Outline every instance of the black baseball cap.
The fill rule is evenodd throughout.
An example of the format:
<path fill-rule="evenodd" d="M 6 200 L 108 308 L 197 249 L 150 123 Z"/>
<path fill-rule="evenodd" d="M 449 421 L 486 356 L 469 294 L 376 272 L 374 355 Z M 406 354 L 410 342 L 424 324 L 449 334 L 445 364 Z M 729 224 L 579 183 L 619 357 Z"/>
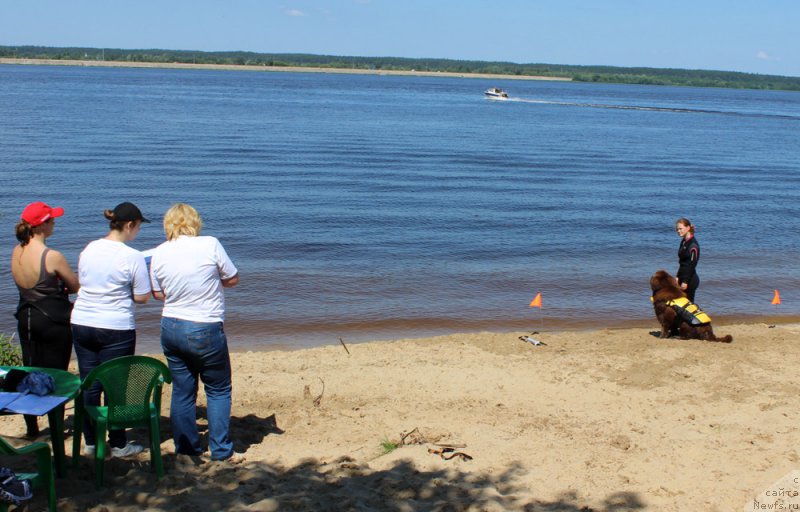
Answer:
<path fill-rule="evenodd" d="M 144 223 L 150 223 L 151 221 L 143 217 L 142 213 L 138 207 L 132 203 L 128 202 L 122 202 L 113 209 L 114 220 L 119 220 L 124 222 L 133 221 L 140 221 Z"/>

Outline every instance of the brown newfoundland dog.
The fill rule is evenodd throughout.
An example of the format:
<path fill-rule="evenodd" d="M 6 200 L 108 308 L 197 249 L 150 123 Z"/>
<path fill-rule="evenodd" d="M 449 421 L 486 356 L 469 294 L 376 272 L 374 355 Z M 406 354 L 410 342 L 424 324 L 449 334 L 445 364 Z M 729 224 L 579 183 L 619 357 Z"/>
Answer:
<path fill-rule="evenodd" d="M 683 318 L 668 301 L 687 296 L 678 286 L 676 279 L 664 270 L 659 270 L 650 278 L 650 285 L 652 292 L 652 297 L 655 314 L 661 326 L 660 338 L 666 338 L 677 334 L 682 339 L 696 339 L 728 343 L 732 342 L 732 336 L 728 335 L 718 338 L 714 335 L 711 324 L 694 325 Z"/>

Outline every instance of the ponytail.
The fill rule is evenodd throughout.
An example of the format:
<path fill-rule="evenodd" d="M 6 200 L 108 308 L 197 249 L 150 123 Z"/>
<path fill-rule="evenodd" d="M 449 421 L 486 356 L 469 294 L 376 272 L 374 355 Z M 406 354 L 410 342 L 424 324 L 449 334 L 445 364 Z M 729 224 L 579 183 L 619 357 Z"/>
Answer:
<path fill-rule="evenodd" d="M 30 241 L 33 236 L 33 228 L 28 222 L 24 220 L 20 220 L 16 226 L 16 237 L 22 247 L 26 246 Z"/>
<path fill-rule="evenodd" d="M 129 221 L 125 221 L 117 219 L 115 214 L 113 210 L 107 209 L 104 212 L 105 218 L 109 220 L 109 226 L 111 230 L 118 231 L 123 231 L 125 224 Z"/>

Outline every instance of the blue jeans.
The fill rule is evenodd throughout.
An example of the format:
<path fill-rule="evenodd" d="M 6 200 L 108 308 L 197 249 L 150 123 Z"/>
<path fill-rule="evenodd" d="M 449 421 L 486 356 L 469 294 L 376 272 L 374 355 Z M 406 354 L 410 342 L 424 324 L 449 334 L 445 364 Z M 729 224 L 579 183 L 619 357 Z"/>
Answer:
<path fill-rule="evenodd" d="M 203 453 L 196 421 L 196 405 L 198 386 L 198 376 L 202 380 L 207 399 L 208 443 L 212 460 L 225 460 L 233 454 L 233 444 L 229 436 L 232 385 L 231 380 L 231 368 L 227 342 L 222 322 L 203 323 L 164 317 L 161 321 L 161 343 L 172 375 L 171 424 L 176 454 L 197 455 Z"/>
<path fill-rule="evenodd" d="M 71 328 L 74 347 L 78 362 L 80 376 L 82 381 L 95 368 L 104 362 L 123 356 L 134 355 L 136 342 L 136 330 L 117 330 L 92 327 L 72 324 Z M 89 405 L 99 405 L 102 392 L 102 387 L 98 381 L 84 393 L 84 404 Z M 127 443 L 126 431 L 122 430 L 109 430 L 109 443 L 112 448 L 123 448 Z M 96 440 L 94 426 L 86 419 L 83 426 L 84 438 L 87 445 L 95 445 Z"/>

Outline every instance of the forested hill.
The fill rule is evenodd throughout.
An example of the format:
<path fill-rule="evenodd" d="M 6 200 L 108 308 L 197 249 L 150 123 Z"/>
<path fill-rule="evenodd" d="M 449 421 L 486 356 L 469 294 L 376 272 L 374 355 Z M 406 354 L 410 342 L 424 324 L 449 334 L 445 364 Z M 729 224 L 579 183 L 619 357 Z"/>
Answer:
<path fill-rule="evenodd" d="M 447 72 L 466 74 L 477 73 L 522 76 L 539 76 L 568 78 L 576 81 L 637 84 L 787 90 L 800 91 L 800 77 L 791 77 L 722 71 L 648 68 L 632 68 L 605 66 L 586 66 L 543 64 L 530 64 L 442 59 L 424 59 L 389 57 L 355 57 L 300 54 L 284 54 L 241 52 L 210 52 L 149 49 L 138 50 L 83 48 L 67 48 L 28 46 L 0 46 L 0 57 L 30 59 L 92 60 L 159 63 L 181 63 L 331 68 L 346 69 Z"/>

